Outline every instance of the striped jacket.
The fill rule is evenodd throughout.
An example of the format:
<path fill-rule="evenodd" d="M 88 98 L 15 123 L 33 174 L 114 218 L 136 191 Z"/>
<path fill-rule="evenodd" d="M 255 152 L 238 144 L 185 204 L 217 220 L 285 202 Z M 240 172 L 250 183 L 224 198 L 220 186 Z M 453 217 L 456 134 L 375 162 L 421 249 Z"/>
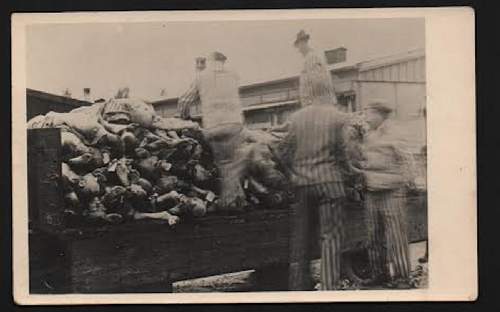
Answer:
<path fill-rule="evenodd" d="M 345 147 L 343 136 L 343 126 L 346 118 L 345 114 L 339 111 L 333 106 L 320 104 L 306 106 L 295 113 L 290 117 L 290 125 L 289 132 L 278 148 L 278 152 L 283 163 L 292 173 L 292 181 L 299 186 L 312 185 L 322 183 L 338 183 L 340 186 L 343 182 L 343 174 L 346 168 Z M 341 186 L 339 193 L 343 193 Z"/>
<path fill-rule="evenodd" d="M 301 104 L 303 106 L 307 106 L 316 101 L 336 105 L 337 101 L 333 84 L 332 78 L 323 58 L 316 54 L 314 50 L 310 50 L 305 56 L 304 67 L 300 75 L 299 82 L 299 92 Z"/>

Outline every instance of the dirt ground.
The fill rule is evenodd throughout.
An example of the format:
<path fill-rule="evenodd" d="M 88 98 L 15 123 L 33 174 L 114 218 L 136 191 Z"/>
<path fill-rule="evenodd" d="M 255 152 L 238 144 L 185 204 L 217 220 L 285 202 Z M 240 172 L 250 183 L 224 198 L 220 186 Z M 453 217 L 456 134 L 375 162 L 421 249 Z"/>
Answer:
<path fill-rule="evenodd" d="M 251 291 L 255 290 L 255 280 L 254 271 L 244 271 L 227 274 L 208 277 L 184 281 L 178 282 L 174 284 L 174 292 L 236 292 Z M 425 256 L 426 242 L 410 243 L 411 271 L 411 279 L 416 288 L 426 288 L 428 284 L 428 270 L 427 263 L 420 263 L 419 259 Z M 319 282 L 319 260 L 311 262 L 312 268 L 313 278 Z M 346 286 L 345 289 L 360 289 L 349 287 L 349 281 L 345 281 Z"/>

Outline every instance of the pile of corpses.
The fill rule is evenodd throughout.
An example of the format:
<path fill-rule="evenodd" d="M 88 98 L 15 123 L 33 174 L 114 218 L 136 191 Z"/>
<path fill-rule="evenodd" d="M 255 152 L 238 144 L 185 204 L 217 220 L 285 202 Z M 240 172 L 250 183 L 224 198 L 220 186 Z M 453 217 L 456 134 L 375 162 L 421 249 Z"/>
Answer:
<path fill-rule="evenodd" d="M 106 102 L 76 109 L 68 113 L 49 113 L 43 116 L 36 116 L 28 122 L 28 128 L 61 128 L 62 174 L 65 204 L 64 211 L 67 222 L 100 223 L 118 223 L 129 220 L 146 219 L 164 219 L 171 225 L 178 223 L 184 217 L 199 217 L 218 210 L 218 170 L 213 162 L 210 149 L 203 139 L 202 131 L 196 123 L 175 118 L 163 118 L 155 114 L 153 107 L 139 100 L 129 99 L 113 99 Z M 249 207 L 279 207 L 287 204 L 291 198 L 286 178 L 274 162 L 270 146 L 278 142 L 279 138 L 265 132 L 245 130 L 244 144 L 248 145 L 248 166 L 241 181 Z"/>

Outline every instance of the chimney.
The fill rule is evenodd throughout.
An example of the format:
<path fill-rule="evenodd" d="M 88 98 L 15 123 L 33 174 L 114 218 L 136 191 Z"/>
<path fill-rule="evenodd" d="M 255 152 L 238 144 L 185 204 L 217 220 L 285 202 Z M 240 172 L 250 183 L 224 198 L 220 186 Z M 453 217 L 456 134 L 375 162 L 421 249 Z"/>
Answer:
<path fill-rule="evenodd" d="M 325 55 L 327 64 L 330 65 L 338 63 L 341 63 L 346 61 L 346 55 L 347 49 L 343 47 L 340 47 L 335 49 L 324 51 Z"/>
<path fill-rule="evenodd" d="M 72 96 L 71 92 L 67 87 L 63 92 L 63 96 L 66 97 L 71 98 Z"/>
<path fill-rule="evenodd" d="M 89 88 L 84 88 L 83 91 L 83 95 L 84 101 L 86 101 L 90 102 L 92 100 L 90 99 L 91 93 L 91 89 Z"/>

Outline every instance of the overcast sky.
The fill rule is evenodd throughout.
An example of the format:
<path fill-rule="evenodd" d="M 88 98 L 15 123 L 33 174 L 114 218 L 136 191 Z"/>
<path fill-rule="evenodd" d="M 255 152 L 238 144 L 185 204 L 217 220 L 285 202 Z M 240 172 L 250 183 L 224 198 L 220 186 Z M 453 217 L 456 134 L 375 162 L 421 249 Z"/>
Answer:
<path fill-rule="evenodd" d="M 169 97 L 177 96 L 187 88 L 194 75 L 194 58 L 200 55 L 207 55 L 210 51 L 219 50 L 228 57 L 227 65 L 239 73 L 242 84 L 257 82 L 297 75 L 302 67 L 301 57 L 292 46 L 296 33 L 302 28 L 311 35 L 311 45 L 318 51 L 344 46 L 347 50 L 348 61 L 358 61 L 424 47 L 425 40 L 423 19 L 338 19 L 334 20 L 316 20 L 237 22 L 179 22 L 157 23 L 58 24 L 29 26 L 27 33 L 27 87 L 61 95 L 65 88 L 71 89 L 73 97 L 81 98 L 84 86 L 92 89 L 92 98 L 113 96 L 117 89 L 124 86 L 130 87 L 132 96 L 147 99 L 159 98 L 161 89 L 165 89 Z"/>

